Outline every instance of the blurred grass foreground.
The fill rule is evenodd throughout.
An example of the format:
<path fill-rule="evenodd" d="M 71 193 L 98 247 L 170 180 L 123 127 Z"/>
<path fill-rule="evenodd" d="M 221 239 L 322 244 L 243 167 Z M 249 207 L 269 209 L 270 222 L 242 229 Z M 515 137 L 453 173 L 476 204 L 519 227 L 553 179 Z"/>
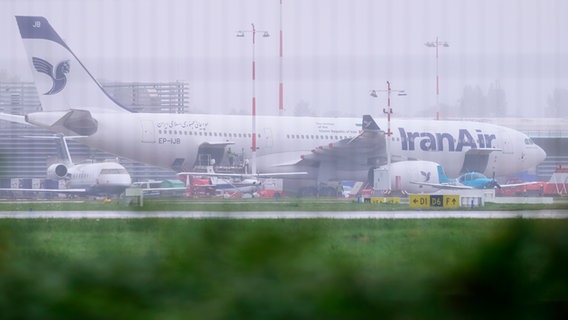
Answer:
<path fill-rule="evenodd" d="M 5 219 L 0 221 L 0 318 L 5 319 L 119 319 L 350 319 L 376 317 L 401 318 L 566 318 L 568 295 L 568 221 L 482 220 L 454 219 L 426 220 L 202 220 L 167 219 L 98 220 L 34 219 L 30 220 Z"/>

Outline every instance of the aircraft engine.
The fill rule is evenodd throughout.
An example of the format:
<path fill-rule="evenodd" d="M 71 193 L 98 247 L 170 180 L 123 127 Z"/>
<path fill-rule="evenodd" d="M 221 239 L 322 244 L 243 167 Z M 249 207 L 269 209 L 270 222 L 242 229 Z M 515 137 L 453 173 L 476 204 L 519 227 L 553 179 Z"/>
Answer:
<path fill-rule="evenodd" d="M 47 170 L 47 178 L 56 180 L 58 179 L 62 179 L 66 177 L 68 173 L 68 169 L 66 165 L 60 163 L 56 163 L 49 166 Z"/>
<path fill-rule="evenodd" d="M 395 162 L 391 164 L 390 173 L 391 190 L 401 191 L 402 190 L 411 193 L 428 193 L 437 191 L 439 189 L 428 186 L 416 184 L 420 182 L 439 183 L 440 179 L 438 168 L 439 164 L 435 162 L 418 160 L 416 161 L 405 161 Z M 387 166 L 383 166 L 375 170 L 386 170 Z M 376 177 L 379 172 L 375 172 Z"/>

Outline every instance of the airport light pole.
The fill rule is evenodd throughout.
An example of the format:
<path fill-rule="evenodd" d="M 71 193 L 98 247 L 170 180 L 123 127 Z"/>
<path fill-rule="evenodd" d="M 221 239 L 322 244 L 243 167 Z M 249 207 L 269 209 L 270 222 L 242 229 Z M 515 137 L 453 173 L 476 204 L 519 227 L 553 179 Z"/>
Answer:
<path fill-rule="evenodd" d="M 270 36 L 268 32 L 263 30 L 256 30 L 254 23 L 251 23 L 252 29 L 250 30 L 241 30 L 237 32 L 237 37 L 245 37 L 246 32 L 252 34 L 252 125 L 251 166 L 251 172 L 253 175 L 257 175 L 256 160 L 257 141 L 256 132 L 256 108 L 255 85 L 255 81 L 256 77 L 255 73 L 256 69 L 255 64 L 255 55 L 256 33 L 258 32 L 262 33 L 262 37 L 268 37 Z"/>
<path fill-rule="evenodd" d="M 279 81 L 280 79 L 279 88 L 279 115 L 283 115 L 284 105 L 284 100 L 283 93 L 284 89 L 283 84 L 283 69 L 282 65 L 283 63 L 283 39 L 282 16 L 282 1 L 284 0 L 280 0 L 279 21 L 280 26 L 279 39 Z"/>
<path fill-rule="evenodd" d="M 436 116 L 436 120 L 439 120 L 440 105 L 439 104 L 439 65 L 438 61 L 439 55 L 439 47 L 449 47 L 449 46 L 448 42 L 444 41 L 440 41 L 437 36 L 435 42 L 426 42 L 425 45 L 427 47 L 434 47 L 436 50 L 436 103 L 437 109 Z"/>
<path fill-rule="evenodd" d="M 396 92 L 398 96 L 406 96 L 406 92 L 403 90 L 392 90 L 390 81 L 387 81 L 387 90 L 380 90 L 374 89 L 370 91 L 370 95 L 375 98 L 378 98 L 378 93 L 385 92 L 387 93 L 387 107 L 383 109 L 383 113 L 387 114 L 387 135 L 385 149 L 386 147 L 387 161 L 387 169 L 390 174 L 391 164 L 390 144 L 391 138 L 391 124 L 390 126 L 391 119 L 391 115 L 393 112 L 391 105 L 391 94 Z M 391 185 L 390 177 L 389 173 L 388 180 L 389 189 Z"/>
<path fill-rule="evenodd" d="M 380 90 L 374 89 L 370 91 L 370 95 L 375 98 L 379 97 L 378 96 L 378 93 L 382 92 L 386 92 L 387 94 L 387 108 L 383 108 L 383 113 L 387 114 L 387 125 L 388 127 L 387 132 L 387 136 L 390 137 L 391 135 L 390 122 L 393 111 L 391 107 L 391 93 L 397 93 L 398 96 L 405 96 L 407 95 L 405 91 L 406 90 L 393 90 L 391 87 L 390 81 L 387 81 L 387 89 L 385 90 Z"/>

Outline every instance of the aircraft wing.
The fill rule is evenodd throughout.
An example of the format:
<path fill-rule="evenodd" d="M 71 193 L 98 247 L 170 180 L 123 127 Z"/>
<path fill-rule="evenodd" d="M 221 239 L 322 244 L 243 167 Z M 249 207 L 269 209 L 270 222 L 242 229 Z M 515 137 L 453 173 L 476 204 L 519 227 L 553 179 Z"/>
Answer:
<path fill-rule="evenodd" d="M 22 124 L 30 126 L 32 125 L 25 121 L 25 116 L 9 114 L 5 113 L 0 113 L 0 120 L 2 120 L 15 123 Z"/>
<path fill-rule="evenodd" d="M 312 150 L 310 154 L 304 155 L 298 165 L 302 165 L 302 162 L 329 161 L 340 162 L 342 161 L 351 165 L 356 164 L 363 165 L 374 164 L 378 158 L 386 158 L 386 143 L 385 132 L 379 128 L 379 127 L 370 115 L 364 115 L 362 121 L 362 132 L 356 137 L 347 139 L 343 139 L 325 146 L 321 146 Z"/>
<path fill-rule="evenodd" d="M 500 189 L 501 188 L 512 187 L 526 186 L 529 185 L 533 185 L 541 183 L 542 182 L 535 181 L 531 181 L 533 182 L 524 182 L 508 184 L 499 184 Z"/>
<path fill-rule="evenodd" d="M 455 190 L 474 189 L 473 187 L 464 185 L 452 184 L 445 184 L 447 183 L 442 184 L 438 183 L 420 182 L 411 181 L 410 183 L 418 185 L 429 186 L 441 189 L 448 190 Z"/>
<path fill-rule="evenodd" d="M 252 174 L 238 173 L 223 173 L 201 172 L 180 172 L 176 175 L 189 175 L 193 176 L 216 177 L 237 177 L 241 178 L 254 177 L 273 177 L 278 176 L 299 175 L 304 175 L 308 172 L 285 172 L 263 173 Z"/>

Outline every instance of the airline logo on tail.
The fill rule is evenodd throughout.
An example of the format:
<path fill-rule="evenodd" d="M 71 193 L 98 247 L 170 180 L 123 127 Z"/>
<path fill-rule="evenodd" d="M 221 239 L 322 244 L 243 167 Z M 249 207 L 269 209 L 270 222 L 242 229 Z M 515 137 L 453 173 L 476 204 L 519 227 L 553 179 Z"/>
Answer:
<path fill-rule="evenodd" d="M 17 24 L 27 52 L 33 77 L 40 94 L 39 96 L 43 111 L 49 112 L 56 111 L 65 111 L 79 108 L 94 112 L 132 112 L 130 110 L 109 96 L 98 82 L 89 72 L 44 17 L 36 16 L 16 16 Z"/>
<path fill-rule="evenodd" d="M 431 172 L 420 171 L 421 175 L 424 176 L 424 180 L 425 178 L 424 182 L 428 182 L 429 181 L 431 176 Z"/>
<path fill-rule="evenodd" d="M 57 93 L 64 89 L 67 82 L 66 74 L 70 72 L 70 65 L 69 60 L 65 60 L 59 63 L 56 68 L 54 73 L 52 64 L 45 60 L 36 57 L 32 57 L 33 66 L 38 72 L 43 73 L 50 77 L 52 81 L 52 86 L 50 90 L 44 93 L 44 95 L 52 95 Z"/>
<path fill-rule="evenodd" d="M 362 128 L 365 130 L 380 130 L 379 126 L 376 123 L 370 115 L 364 115 L 362 121 Z"/>

